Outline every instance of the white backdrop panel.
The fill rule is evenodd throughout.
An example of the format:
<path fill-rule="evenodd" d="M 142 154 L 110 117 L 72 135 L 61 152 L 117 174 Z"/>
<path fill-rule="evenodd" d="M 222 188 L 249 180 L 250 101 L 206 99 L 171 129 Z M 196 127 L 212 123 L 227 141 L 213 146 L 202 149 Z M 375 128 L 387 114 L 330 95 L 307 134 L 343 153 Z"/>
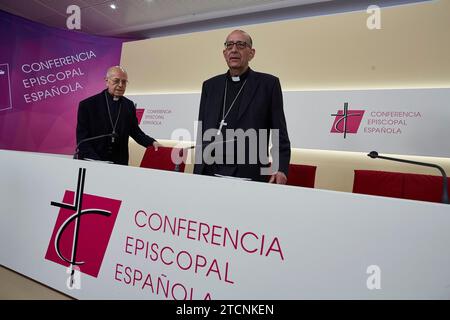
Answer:
<path fill-rule="evenodd" d="M 450 89 L 412 89 L 333 91 L 297 91 L 283 92 L 285 110 L 292 147 L 301 148 L 366 152 L 374 150 L 384 153 L 445 157 L 450 157 L 450 127 L 448 123 L 450 116 Z M 129 96 L 138 104 L 138 108 L 145 108 L 140 127 L 147 133 L 161 139 L 173 139 L 180 140 L 179 136 L 173 136 L 174 130 L 181 128 L 190 133 L 184 140 L 194 141 L 194 122 L 197 120 L 200 94 L 165 94 L 161 95 L 141 95 Z M 361 114 L 358 116 L 348 116 L 347 121 L 349 129 L 356 128 L 345 134 L 331 131 L 337 116 L 331 116 L 344 109 L 344 103 L 348 103 L 348 112 Z"/>

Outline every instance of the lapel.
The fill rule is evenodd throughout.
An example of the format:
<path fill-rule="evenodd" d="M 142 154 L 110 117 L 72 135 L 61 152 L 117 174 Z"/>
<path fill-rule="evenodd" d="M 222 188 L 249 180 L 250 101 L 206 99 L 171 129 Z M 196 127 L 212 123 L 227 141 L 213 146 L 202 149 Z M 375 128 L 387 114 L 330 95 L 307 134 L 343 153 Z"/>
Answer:
<path fill-rule="evenodd" d="M 223 101 L 224 87 L 225 89 L 226 74 L 224 74 L 215 81 L 212 87 L 212 101 L 208 105 L 208 113 L 207 119 L 212 122 L 205 127 L 209 128 L 217 128 L 218 124 L 222 118 Z"/>
<path fill-rule="evenodd" d="M 243 90 L 242 95 L 243 93 L 241 105 L 240 106 L 237 120 L 239 120 L 241 117 L 245 112 L 251 102 L 254 95 L 259 84 L 259 80 L 256 74 L 253 70 L 250 69 L 248 74 L 246 86 Z"/>
<path fill-rule="evenodd" d="M 108 132 L 112 130 L 112 126 L 110 120 L 108 110 L 106 99 L 107 92 L 107 88 L 101 92 L 101 93 L 98 98 L 98 106 L 102 109 L 100 110 L 101 114 L 99 118 L 99 119 L 103 119 L 102 121 L 104 125 L 104 129 L 107 133 Z"/>

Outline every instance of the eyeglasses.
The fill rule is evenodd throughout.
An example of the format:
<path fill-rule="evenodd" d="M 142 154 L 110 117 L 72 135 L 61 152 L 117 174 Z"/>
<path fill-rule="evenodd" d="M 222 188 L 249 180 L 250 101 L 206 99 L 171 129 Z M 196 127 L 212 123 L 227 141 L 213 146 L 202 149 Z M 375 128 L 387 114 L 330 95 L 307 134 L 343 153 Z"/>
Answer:
<path fill-rule="evenodd" d="M 241 49 L 245 49 L 248 45 L 249 48 L 250 46 L 248 43 L 241 41 L 232 42 L 234 41 L 227 41 L 229 42 L 225 42 L 224 45 L 227 50 L 231 50 L 235 44 L 237 48 L 243 50 Z"/>
<path fill-rule="evenodd" d="M 118 85 L 119 83 L 123 85 L 127 85 L 129 83 L 128 80 L 115 78 L 111 79 L 109 77 L 108 81 L 109 79 L 114 85 Z"/>

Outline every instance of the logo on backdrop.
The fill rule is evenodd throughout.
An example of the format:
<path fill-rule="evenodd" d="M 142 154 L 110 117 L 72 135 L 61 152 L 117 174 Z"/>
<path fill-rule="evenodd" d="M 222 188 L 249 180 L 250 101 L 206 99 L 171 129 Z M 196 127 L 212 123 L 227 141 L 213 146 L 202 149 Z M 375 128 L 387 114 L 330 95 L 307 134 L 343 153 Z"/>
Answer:
<path fill-rule="evenodd" d="M 10 81 L 9 68 L 9 64 L 0 64 L 0 111 L 5 110 L 12 109 L 11 84 Z"/>
<path fill-rule="evenodd" d="M 142 120 L 143 115 L 145 111 L 145 109 L 143 108 L 137 108 L 136 111 L 136 116 L 138 120 L 138 124 L 140 125 Z"/>
<path fill-rule="evenodd" d="M 357 134 L 357 133 L 363 117 L 365 110 L 348 110 L 348 103 L 346 102 L 343 110 L 338 110 L 337 114 L 331 114 L 335 119 L 330 132 L 333 133 L 342 133 L 345 140 L 347 133 Z"/>
<path fill-rule="evenodd" d="M 76 192 L 68 190 L 65 191 L 62 202 L 56 202 L 52 201 L 51 205 L 60 208 L 59 212 L 48 247 L 45 258 L 63 266 L 70 267 L 72 281 L 73 283 L 74 269 L 97 278 L 121 204 L 120 200 L 112 199 L 84 193 L 84 189 L 86 172 L 86 168 L 79 168 L 77 187 Z"/>

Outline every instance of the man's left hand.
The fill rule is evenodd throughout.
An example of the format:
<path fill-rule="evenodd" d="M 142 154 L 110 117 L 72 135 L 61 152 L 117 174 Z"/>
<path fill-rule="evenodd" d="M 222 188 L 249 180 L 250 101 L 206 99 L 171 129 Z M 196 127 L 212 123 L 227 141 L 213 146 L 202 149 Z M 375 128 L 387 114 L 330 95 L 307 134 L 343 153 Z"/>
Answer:
<path fill-rule="evenodd" d="M 287 178 L 286 175 L 282 172 L 278 171 L 273 174 L 272 175 L 269 181 L 269 183 L 284 184 L 288 183 L 287 182 Z"/>
<path fill-rule="evenodd" d="M 153 145 L 155 151 L 158 151 L 158 147 L 162 146 L 159 142 L 155 141 L 154 141 L 152 145 Z"/>

